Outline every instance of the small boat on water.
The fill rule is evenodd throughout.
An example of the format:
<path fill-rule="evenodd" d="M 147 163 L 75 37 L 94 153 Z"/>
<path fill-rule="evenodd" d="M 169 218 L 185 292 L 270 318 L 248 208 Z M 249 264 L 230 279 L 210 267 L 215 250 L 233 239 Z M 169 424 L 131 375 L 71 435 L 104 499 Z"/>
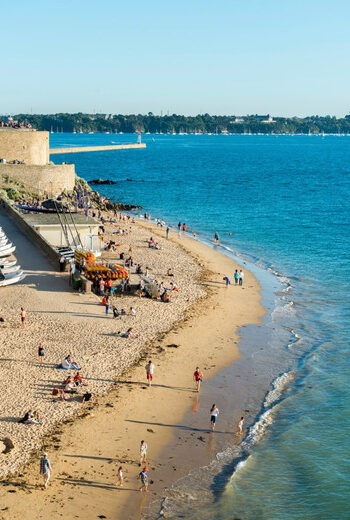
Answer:
<path fill-rule="evenodd" d="M 5 274 L 4 275 L 2 271 L 0 271 L 0 287 L 10 285 L 18 282 L 23 280 L 26 276 L 26 275 L 23 271 L 19 271 L 12 273 Z"/>

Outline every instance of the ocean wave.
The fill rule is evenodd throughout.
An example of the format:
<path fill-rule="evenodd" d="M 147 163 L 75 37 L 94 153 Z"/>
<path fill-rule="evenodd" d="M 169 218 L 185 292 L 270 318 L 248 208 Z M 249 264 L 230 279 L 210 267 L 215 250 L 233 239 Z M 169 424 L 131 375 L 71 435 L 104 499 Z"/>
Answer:
<path fill-rule="evenodd" d="M 302 340 L 302 337 L 292 329 L 290 329 L 290 333 L 291 333 L 293 337 L 292 341 L 288 344 L 288 348 L 295 346 Z"/>
<path fill-rule="evenodd" d="M 268 408 L 280 398 L 284 390 L 290 382 L 294 380 L 296 374 L 293 370 L 289 372 L 286 372 L 281 375 L 275 379 L 272 383 L 272 390 L 268 392 L 264 402 L 264 408 Z"/>
<path fill-rule="evenodd" d="M 295 313 L 294 305 L 294 301 L 292 300 L 287 303 L 283 305 L 276 305 L 275 309 L 271 312 L 272 319 L 276 318 L 276 317 L 290 314 Z M 285 298 L 281 298 L 282 301 Z"/>

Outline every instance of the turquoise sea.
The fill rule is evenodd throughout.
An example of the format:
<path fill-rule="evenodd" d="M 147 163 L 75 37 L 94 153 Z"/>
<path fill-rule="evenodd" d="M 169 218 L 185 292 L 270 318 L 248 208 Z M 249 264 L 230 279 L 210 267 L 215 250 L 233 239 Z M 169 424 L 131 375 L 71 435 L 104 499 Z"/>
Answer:
<path fill-rule="evenodd" d="M 214 473 L 201 482 L 192 498 L 196 507 L 182 507 L 181 500 L 170 500 L 165 517 L 174 519 L 200 520 L 348 520 L 350 516 L 350 461 L 348 455 L 350 444 L 349 282 L 350 220 L 350 136 L 198 136 L 146 135 L 147 149 L 99 153 L 55 156 L 55 162 L 75 161 L 77 173 L 87 180 L 98 177 L 116 179 L 117 185 L 100 187 L 102 193 L 119 201 L 140 204 L 155 217 L 161 217 L 172 225 L 183 222 L 203 240 L 211 240 L 215 231 L 219 233 L 224 250 L 251 264 L 265 285 L 273 278 L 277 288 L 269 312 L 270 328 L 274 331 L 271 346 L 275 354 L 268 359 L 256 356 L 256 370 L 270 374 L 256 415 L 239 453 L 234 450 L 218 455 Z M 136 142 L 136 135 L 94 134 L 52 134 L 51 145 L 58 146 Z"/>

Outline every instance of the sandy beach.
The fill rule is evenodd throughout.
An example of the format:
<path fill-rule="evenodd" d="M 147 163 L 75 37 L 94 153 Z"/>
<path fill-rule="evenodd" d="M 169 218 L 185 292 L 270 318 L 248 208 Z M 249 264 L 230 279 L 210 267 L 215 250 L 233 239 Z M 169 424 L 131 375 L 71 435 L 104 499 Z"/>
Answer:
<path fill-rule="evenodd" d="M 73 294 L 67 285 L 66 275 L 54 274 L 46 259 L 23 238 L 16 254 L 29 275 L 23 285 L 3 289 L 0 313 L 6 320 L 1 330 L 1 390 L 4 397 L 1 404 L 1 438 L 10 437 L 16 447 L 8 454 L 0 456 L 0 469 L 6 485 L 1 490 L 2 518 L 20 518 L 67 516 L 73 518 L 137 518 L 149 499 L 139 493 L 137 478 L 140 440 L 145 439 L 149 445 L 150 491 L 149 496 L 154 497 L 166 486 L 194 466 L 198 466 L 208 458 L 206 444 L 198 439 L 189 426 L 182 431 L 184 449 L 182 459 L 171 465 L 166 447 L 187 410 L 196 403 L 192 375 L 196 365 L 200 366 L 206 381 L 239 357 L 237 329 L 242 325 L 258 322 L 264 311 L 260 304 L 259 283 L 247 271 L 243 287 L 225 287 L 222 278 L 238 267 L 233 260 L 189 237 L 179 237 L 172 231 L 169 242 L 165 238 L 165 231 L 145 222 L 123 225 L 128 231 L 119 249 L 127 251 L 131 244 L 134 260 L 148 266 L 152 276 L 167 283 L 166 271 L 171 266 L 179 291 L 169 304 L 128 296 L 118 298 L 118 307 L 135 307 L 137 315 L 115 320 L 106 316 L 97 296 Z M 52 388 L 61 384 L 66 374 L 54 368 L 68 352 L 82 367 L 81 372 L 95 398 L 93 405 L 84 407 L 75 398 L 65 403 L 52 398 Z M 44 444 L 53 466 L 52 482 L 45 492 L 41 489 L 36 452 Z M 28 408 L 37 409 L 44 415 L 43 425 L 22 425 L 17 422 Z M 146 387 L 144 364 L 151 357 L 155 365 L 155 380 L 152 388 Z M 0 223 L 17 245 L 20 232 L 1 214 Z M 140 335 L 137 339 L 116 338 L 114 332 L 130 326 Z M 127 480 L 122 488 L 115 486 L 118 465 L 122 465 Z M 148 249 L 146 242 L 150 234 L 159 236 L 160 250 Z M 19 309 L 22 304 L 28 312 L 28 322 L 22 331 L 19 320 Z M 36 354 L 39 341 L 44 343 L 46 357 L 42 365 L 37 362 Z M 23 466 L 32 453 L 32 462 Z M 208 423 L 203 425 L 203 432 L 208 430 Z M 232 417 L 233 429 L 237 418 Z M 65 424 L 60 423 L 70 417 Z"/>

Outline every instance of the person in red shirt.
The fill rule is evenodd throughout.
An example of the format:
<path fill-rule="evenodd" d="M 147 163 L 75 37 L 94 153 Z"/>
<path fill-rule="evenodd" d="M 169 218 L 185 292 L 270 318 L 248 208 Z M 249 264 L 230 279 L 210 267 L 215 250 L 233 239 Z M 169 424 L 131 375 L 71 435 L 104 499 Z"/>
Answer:
<path fill-rule="evenodd" d="M 199 367 L 196 367 L 196 369 L 193 375 L 193 378 L 195 382 L 196 386 L 196 391 L 199 392 L 200 390 L 200 386 L 203 378 L 203 374 L 202 373 L 199 369 Z"/>
<path fill-rule="evenodd" d="M 183 232 L 186 232 L 187 227 L 185 223 L 184 223 L 182 227 Z"/>
<path fill-rule="evenodd" d="M 83 383 L 82 377 L 78 371 L 74 377 L 74 382 L 76 386 L 81 386 Z"/>

